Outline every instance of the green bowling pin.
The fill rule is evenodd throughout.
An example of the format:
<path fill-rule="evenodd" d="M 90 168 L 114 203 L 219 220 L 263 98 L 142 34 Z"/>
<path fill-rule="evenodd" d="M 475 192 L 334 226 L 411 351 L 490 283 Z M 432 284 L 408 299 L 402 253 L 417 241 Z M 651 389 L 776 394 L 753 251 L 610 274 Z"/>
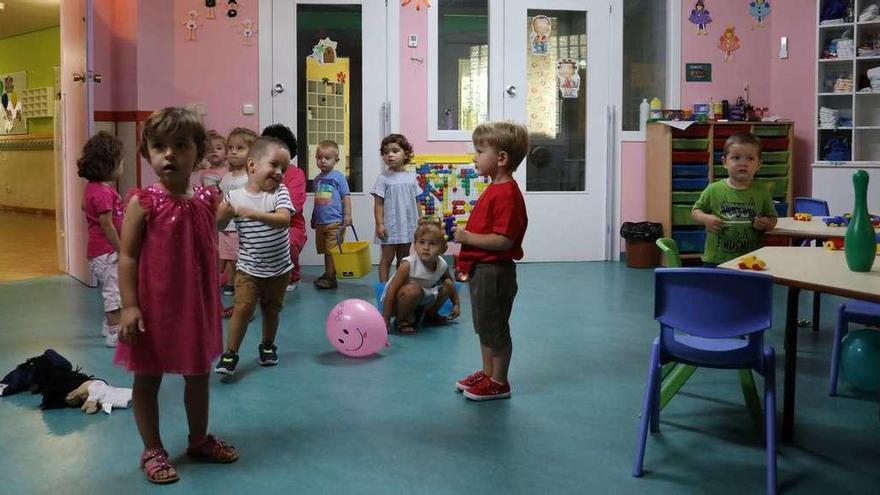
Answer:
<path fill-rule="evenodd" d="M 867 192 L 869 177 L 866 171 L 859 169 L 853 176 L 855 203 L 851 219 L 845 235 L 845 244 L 844 248 L 847 264 L 850 270 L 856 272 L 866 272 L 870 271 L 874 262 L 876 250 L 875 234 L 867 208 Z"/>

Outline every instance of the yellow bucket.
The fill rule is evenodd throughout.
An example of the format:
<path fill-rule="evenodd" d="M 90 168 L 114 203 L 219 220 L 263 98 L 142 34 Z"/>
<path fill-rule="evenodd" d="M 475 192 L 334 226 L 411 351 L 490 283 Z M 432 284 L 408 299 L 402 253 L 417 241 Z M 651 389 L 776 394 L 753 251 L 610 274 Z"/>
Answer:
<path fill-rule="evenodd" d="M 370 251 L 370 245 L 369 241 L 359 241 L 356 232 L 352 225 L 352 230 L 356 240 L 352 241 L 342 242 L 335 248 L 331 252 L 334 262 L 337 278 L 350 279 L 360 278 L 371 272 L 372 266 Z"/>

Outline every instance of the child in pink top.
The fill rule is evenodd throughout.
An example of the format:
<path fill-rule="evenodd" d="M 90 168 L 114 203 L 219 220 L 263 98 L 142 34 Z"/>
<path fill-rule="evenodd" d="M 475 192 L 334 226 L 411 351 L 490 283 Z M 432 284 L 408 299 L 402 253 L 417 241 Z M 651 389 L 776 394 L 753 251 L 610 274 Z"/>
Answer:
<path fill-rule="evenodd" d="M 88 223 L 88 236 L 87 253 L 90 269 L 101 285 L 105 317 L 102 326 L 102 334 L 105 338 L 105 346 L 116 347 L 121 307 L 117 275 L 120 244 L 119 234 L 122 228 L 123 214 L 122 202 L 114 184 L 121 176 L 123 167 L 122 142 L 108 133 L 101 131 L 89 139 L 83 147 L 82 155 L 77 161 L 78 175 L 89 181 L 85 189 L 82 207 Z"/>
<path fill-rule="evenodd" d="M 209 164 L 208 168 L 201 171 L 201 185 L 204 187 L 219 187 L 222 177 L 228 172 L 227 153 L 227 142 L 224 136 L 213 130 L 209 132 L 209 146 L 207 152 L 207 160 Z"/>
<path fill-rule="evenodd" d="M 155 112 L 144 122 L 139 151 L 159 178 L 159 182 L 137 191 L 128 203 L 123 229 L 119 268 L 122 308 L 120 335 L 114 362 L 125 366 L 134 373 L 133 396 L 134 416 L 145 447 L 139 464 L 148 480 L 155 483 L 171 483 L 179 478 L 159 435 L 158 391 L 164 373 L 183 374 L 185 382 L 184 400 L 189 430 L 188 456 L 223 463 L 236 461 L 239 455 L 234 447 L 208 433 L 209 374 L 213 360 L 220 354 L 222 347 L 217 241 L 215 218 L 219 195 L 216 189 L 190 185 L 188 177 L 206 153 L 206 133 L 196 114 L 184 109 L 170 107 Z"/>
<path fill-rule="evenodd" d="M 261 135 L 274 137 L 279 139 L 287 145 L 292 161 L 284 173 L 283 182 L 289 192 L 290 198 L 296 211 L 291 217 L 289 233 L 291 258 L 294 266 L 291 272 L 291 278 L 286 291 L 294 291 L 300 282 L 301 268 L 299 261 L 299 256 L 307 240 L 303 210 L 306 199 L 306 182 L 305 173 L 296 164 L 293 160 L 297 154 L 297 140 L 291 130 L 283 124 L 273 124 L 264 128 Z"/>

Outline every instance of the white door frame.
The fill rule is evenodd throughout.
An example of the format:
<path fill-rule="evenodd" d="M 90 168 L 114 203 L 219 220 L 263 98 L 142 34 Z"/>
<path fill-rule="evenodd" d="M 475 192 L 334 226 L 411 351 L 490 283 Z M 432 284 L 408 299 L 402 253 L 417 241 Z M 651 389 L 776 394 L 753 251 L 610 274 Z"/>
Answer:
<path fill-rule="evenodd" d="M 260 67 L 259 72 L 259 119 L 261 128 L 272 123 L 282 123 L 296 130 L 297 106 L 297 68 L 295 64 L 274 63 L 274 54 L 296 53 L 296 34 L 294 30 L 297 4 L 328 5 L 337 4 L 344 5 L 361 4 L 364 48 L 364 75 L 369 77 L 363 84 L 363 153 L 362 191 L 351 195 L 354 225 L 362 240 L 371 240 L 373 235 L 373 198 L 368 192 L 382 170 L 378 152 L 373 153 L 385 133 L 400 131 L 399 97 L 399 30 L 399 3 L 381 0 L 265 0 L 260 2 L 260 18 L 265 20 L 259 34 Z M 323 264 L 323 257 L 316 254 L 314 247 L 314 235 L 310 237 L 299 258 L 306 265 Z M 313 193 L 309 193 L 304 209 L 305 218 L 311 218 Z M 385 68 L 377 67 L 375 53 L 383 53 L 386 59 Z M 276 95 L 272 89 L 277 82 L 284 85 L 285 91 Z M 373 251 L 373 260 L 378 261 L 379 251 Z M 372 69 L 367 71 L 367 61 Z M 384 99 L 375 97 L 384 94 Z"/>
<path fill-rule="evenodd" d="M 527 45 L 525 22 L 528 9 L 585 11 L 587 18 L 587 47 L 588 81 L 581 81 L 581 88 L 587 92 L 586 184 L 584 192 L 524 192 L 530 219 L 530 233 L 523 242 L 527 261 L 597 261 L 613 259 L 613 245 L 611 229 L 614 220 L 616 189 L 614 158 L 615 152 L 614 129 L 615 99 L 612 91 L 613 71 L 608 71 L 612 58 L 603 40 L 610 42 L 613 34 L 610 3 L 600 0 L 509 0 L 505 3 L 504 24 L 504 46 L 509 48 L 504 54 L 504 79 L 492 85 L 490 91 L 503 97 L 505 118 L 526 123 L 527 119 L 524 95 L 528 90 L 524 49 Z M 526 168 L 523 163 L 514 175 L 524 189 L 527 183 Z M 519 90 L 512 96 L 505 92 L 510 85 Z M 546 229 L 543 234 L 535 230 L 538 225 Z M 553 250 L 547 250 L 548 243 L 553 245 Z M 554 233 L 560 237 L 552 240 Z"/>

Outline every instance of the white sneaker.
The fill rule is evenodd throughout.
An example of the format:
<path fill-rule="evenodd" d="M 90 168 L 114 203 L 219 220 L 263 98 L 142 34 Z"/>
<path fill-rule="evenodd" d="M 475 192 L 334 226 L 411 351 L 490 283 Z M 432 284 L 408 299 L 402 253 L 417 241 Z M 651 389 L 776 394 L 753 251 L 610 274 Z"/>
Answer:
<path fill-rule="evenodd" d="M 298 282 L 292 282 L 294 283 L 290 283 L 286 288 L 286 292 L 292 292 L 296 290 L 298 286 Z"/>
<path fill-rule="evenodd" d="M 118 338 L 118 329 L 109 329 L 108 333 L 105 339 L 105 346 L 108 347 L 113 348 L 117 346 Z"/>
<path fill-rule="evenodd" d="M 102 323 L 102 327 L 101 334 L 103 337 L 107 337 L 109 334 L 109 328 L 105 319 Z"/>

